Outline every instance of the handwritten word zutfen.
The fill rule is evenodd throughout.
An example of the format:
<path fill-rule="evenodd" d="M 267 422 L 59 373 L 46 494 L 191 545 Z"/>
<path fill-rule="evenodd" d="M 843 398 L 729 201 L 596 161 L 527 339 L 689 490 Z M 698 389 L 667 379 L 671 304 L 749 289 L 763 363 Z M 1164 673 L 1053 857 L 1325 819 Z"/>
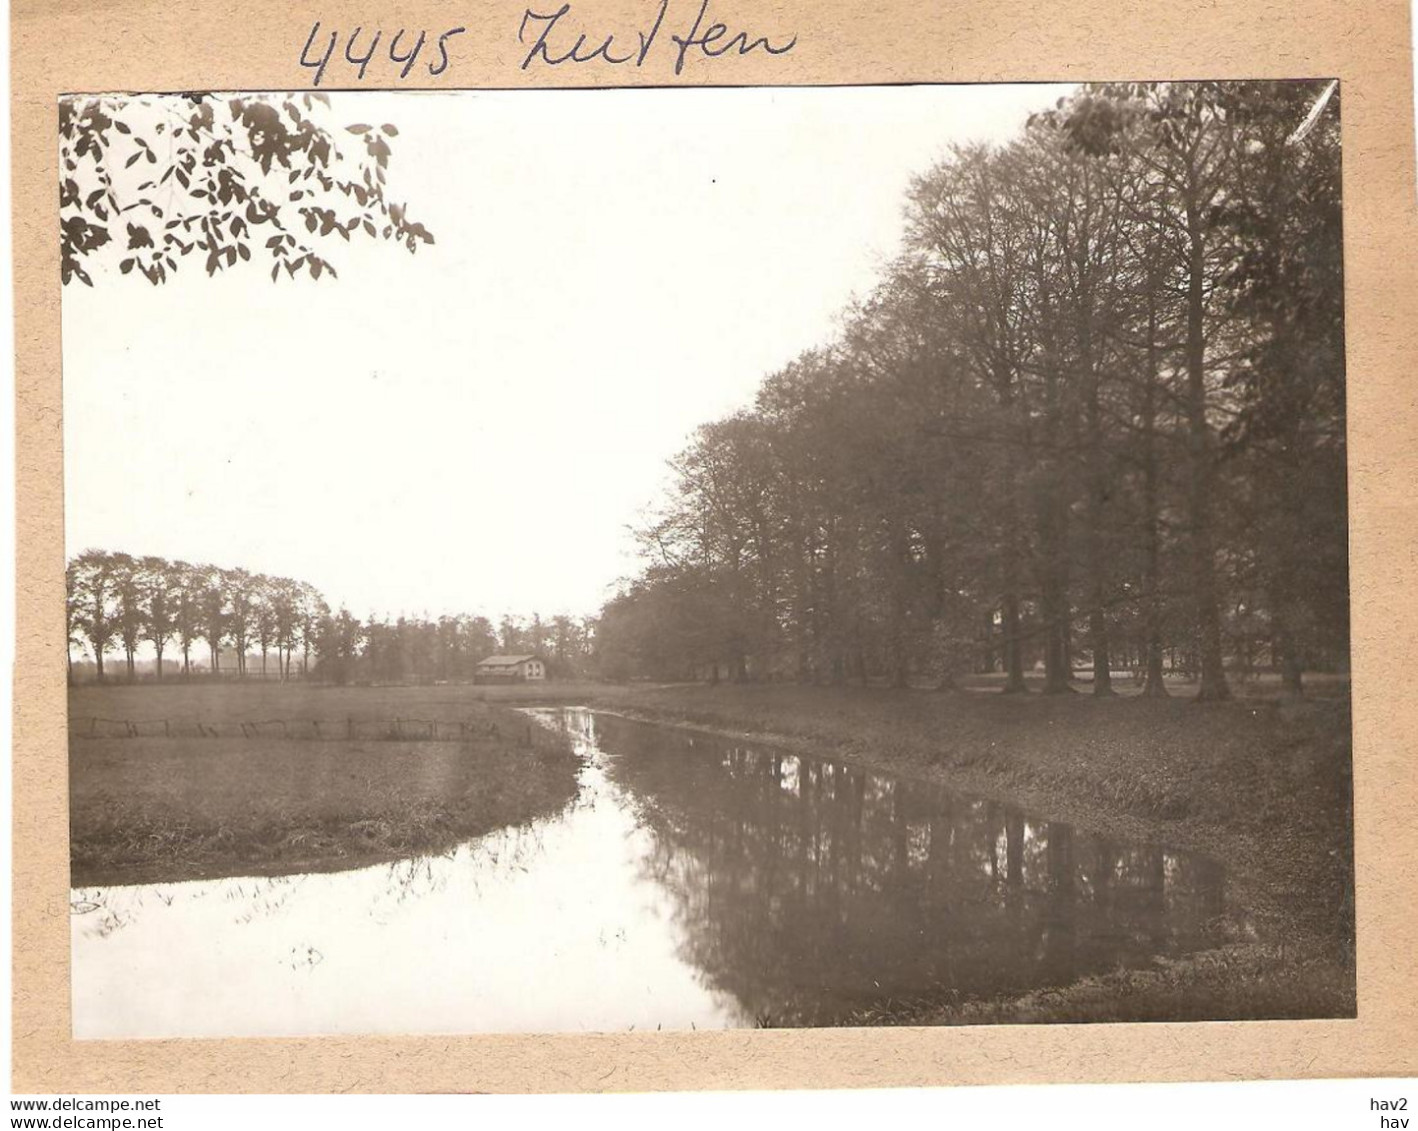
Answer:
<path fill-rule="evenodd" d="M 653 21 L 631 39 L 581 30 L 572 26 L 572 4 L 564 3 L 554 11 L 542 12 L 526 9 L 518 33 L 519 42 L 529 46 L 520 66 L 523 71 L 535 65 L 585 64 L 599 61 L 613 65 L 644 66 L 654 50 L 669 13 L 671 0 L 661 0 Z M 766 37 L 741 30 L 733 31 L 724 22 L 707 22 L 710 0 L 702 0 L 692 24 L 681 34 L 670 34 L 669 39 L 674 46 L 674 74 L 681 74 L 687 61 L 698 54 L 713 60 L 733 52 L 741 56 L 760 50 L 770 55 L 784 55 L 796 46 L 797 36 L 773 43 Z"/>

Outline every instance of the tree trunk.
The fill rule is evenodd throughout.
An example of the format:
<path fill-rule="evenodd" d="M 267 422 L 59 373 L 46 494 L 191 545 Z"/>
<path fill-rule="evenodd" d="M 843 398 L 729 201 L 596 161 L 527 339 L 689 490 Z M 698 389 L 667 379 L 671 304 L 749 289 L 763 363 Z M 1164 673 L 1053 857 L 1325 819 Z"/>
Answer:
<path fill-rule="evenodd" d="M 1211 507 L 1214 474 L 1211 432 L 1206 412 L 1204 299 L 1205 244 L 1195 185 L 1191 185 L 1187 210 L 1189 249 L 1187 305 L 1187 395 L 1192 587 L 1200 652 L 1200 684 L 1197 700 L 1226 700 L 1232 696 L 1225 676 L 1215 559 L 1214 533 Z"/>
<path fill-rule="evenodd" d="M 1156 388 L 1159 372 L 1157 341 L 1158 318 L 1156 306 L 1157 279 L 1148 273 L 1148 366 L 1143 393 L 1142 430 L 1144 570 L 1144 660 L 1145 670 L 1142 694 L 1149 697 L 1165 697 L 1169 694 L 1164 683 L 1162 634 L 1161 629 L 1161 558 L 1158 475 L 1156 444 Z"/>
<path fill-rule="evenodd" d="M 1063 469 L 1059 453 L 1062 427 L 1061 376 L 1054 361 L 1048 360 L 1044 370 L 1043 447 L 1035 499 L 1039 549 L 1039 578 L 1044 637 L 1045 695 L 1062 694 L 1072 690 L 1066 634 L 1071 616 L 1067 581 L 1068 555 L 1067 527 L 1068 519 L 1067 503 L 1061 483 Z M 1052 359 L 1055 351 L 1046 341 L 1046 355 Z"/>
<path fill-rule="evenodd" d="M 1064 579 L 1065 557 L 1063 524 L 1064 520 L 1056 486 L 1050 485 L 1045 491 L 1040 518 L 1040 531 L 1042 547 L 1041 608 L 1044 621 L 1044 653 L 1045 675 L 1044 694 L 1063 694 L 1072 691 L 1066 640 L 1067 625 L 1070 615 L 1066 583 Z"/>
<path fill-rule="evenodd" d="M 980 656 L 980 673 L 985 674 L 995 672 L 996 666 L 994 639 L 994 609 L 988 609 L 984 616 L 982 639 L 983 643 Z"/>
<path fill-rule="evenodd" d="M 1001 592 L 1002 659 L 1005 675 L 1004 694 L 1021 694 L 1028 691 L 1024 675 L 1020 606 L 1021 598 L 1021 566 L 1024 556 L 1024 545 L 1018 475 L 1018 461 L 1028 442 L 1028 416 L 1022 398 L 1016 395 L 1012 373 L 1007 369 L 999 369 L 994 378 L 1001 407 L 1010 419 L 1018 434 L 1006 445 L 1003 472 L 1004 481 Z"/>
<path fill-rule="evenodd" d="M 1020 609 L 1020 570 L 1023 553 L 1017 501 L 1015 495 L 1013 468 L 1014 459 L 1007 460 L 1004 552 L 1001 603 L 1002 658 L 1005 675 L 1003 694 L 1022 694 L 1028 691 L 1024 676 L 1022 631 Z"/>
<path fill-rule="evenodd" d="M 1006 677 L 1003 692 L 1007 694 L 1026 693 L 1028 689 L 1024 678 L 1020 615 L 1020 604 L 1017 585 L 1017 564 L 1011 554 L 1007 562 L 1007 580 L 1001 603 L 1002 650 Z"/>
<path fill-rule="evenodd" d="M 1109 493 L 1104 451 L 1098 370 L 1090 363 L 1086 383 L 1086 423 L 1089 490 L 1089 511 L 1087 537 L 1089 614 L 1089 646 L 1092 653 L 1093 695 L 1103 697 L 1115 695 L 1111 681 L 1111 663 L 1106 606 L 1106 582 L 1107 562 L 1104 534 Z M 1086 357 L 1089 335 L 1084 333 Z"/>
<path fill-rule="evenodd" d="M 902 522 L 892 520 L 889 524 L 892 565 L 890 608 L 891 623 L 890 656 L 890 687 L 903 689 L 909 686 L 910 659 L 910 645 L 908 629 L 909 609 L 910 554 L 909 537 Z"/>

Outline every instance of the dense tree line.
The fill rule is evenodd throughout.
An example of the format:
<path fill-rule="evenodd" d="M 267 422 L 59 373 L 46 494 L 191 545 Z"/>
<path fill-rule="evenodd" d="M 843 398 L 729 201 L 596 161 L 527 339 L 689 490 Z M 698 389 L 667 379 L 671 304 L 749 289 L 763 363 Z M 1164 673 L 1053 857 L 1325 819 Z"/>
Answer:
<path fill-rule="evenodd" d="M 549 677 L 560 679 L 580 678 L 588 675 L 595 628 L 589 620 L 562 615 L 546 620 L 536 613 L 529 619 L 503 615 L 495 626 L 486 616 L 446 615 L 436 619 L 402 616 L 392 620 L 371 617 L 361 622 L 343 609 L 325 623 L 317 652 L 321 664 L 316 674 L 330 682 L 468 682 L 476 676 L 476 664 L 494 654 L 532 654 L 544 659 Z"/>
<path fill-rule="evenodd" d="M 545 657 L 551 675 L 565 677 L 585 675 L 594 637 L 594 622 L 565 616 L 520 618 L 505 615 L 497 626 L 482 616 L 358 618 L 345 608 L 333 611 L 319 590 L 305 582 L 230 568 L 89 549 L 71 560 L 66 571 L 68 638 L 71 677 L 75 652 L 91 654 L 99 681 L 106 678 L 105 659 L 111 653 L 122 655 L 125 678 L 136 679 L 138 654 L 146 649 L 154 656 L 154 677 L 202 674 L 290 678 L 313 676 L 331 682 L 467 681 L 474 677 L 476 664 L 495 652 L 526 652 Z"/>
<path fill-rule="evenodd" d="M 1111 694 L 1113 670 L 1131 667 L 1150 694 L 1165 694 L 1164 671 L 1194 673 L 1204 699 L 1228 697 L 1228 674 L 1274 664 L 1297 693 L 1304 670 L 1345 664 L 1348 620 L 1339 95 L 1333 83 L 1242 83 L 1091 85 L 1032 119 L 1008 145 L 961 147 L 916 179 L 907 197 L 904 250 L 875 290 L 848 310 L 841 335 L 765 379 L 753 407 L 701 427 L 674 465 L 675 484 L 659 515 L 641 534 L 648 565 L 602 612 L 600 650 L 608 675 L 950 682 L 965 671 L 1000 671 L 1006 692 L 1025 691 L 1025 670 L 1042 665 L 1046 692 L 1067 690 L 1077 666 L 1092 667 L 1094 692 Z"/>
<path fill-rule="evenodd" d="M 223 653 L 234 653 L 235 675 L 246 676 L 250 657 L 259 653 L 261 675 L 275 674 L 284 679 L 308 672 L 323 638 L 330 609 L 319 592 L 307 583 L 247 571 L 124 553 L 88 550 L 71 559 L 66 572 L 68 635 L 71 671 L 75 649 L 88 649 L 100 680 L 105 678 L 105 656 L 112 650 L 122 654 L 126 678 L 135 678 L 138 652 L 148 645 L 155 658 L 154 672 L 161 680 L 174 663 L 182 675 L 191 675 L 201 664 L 193 659 L 200 643 L 205 649 L 208 671 L 220 675 Z"/>

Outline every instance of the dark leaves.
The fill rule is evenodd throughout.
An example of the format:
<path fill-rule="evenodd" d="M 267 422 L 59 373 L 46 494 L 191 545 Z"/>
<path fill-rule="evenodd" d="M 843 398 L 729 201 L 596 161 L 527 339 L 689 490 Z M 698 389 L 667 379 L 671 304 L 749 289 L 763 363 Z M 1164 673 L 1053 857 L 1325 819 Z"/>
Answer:
<path fill-rule="evenodd" d="M 399 136 L 395 125 L 357 123 L 344 129 L 362 141 L 358 155 L 340 151 L 332 134 L 300 111 L 329 104 L 322 94 L 275 100 L 242 97 L 223 100 L 197 94 L 162 98 L 180 101 L 182 117 L 175 123 L 152 97 L 65 99 L 60 106 L 61 148 L 61 273 L 63 281 L 93 282 L 81 261 L 111 242 L 106 220 L 114 211 L 125 216 L 126 250 L 154 253 L 146 262 L 135 255 L 116 257 L 120 274 L 140 273 L 154 284 L 164 282 L 180 258 L 201 247 L 207 275 L 254 258 L 247 240 L 252 226 L 265 223 L 274 234 L 262 243 L 277 280 L 282 267 L 291 278 L 304 271 L 313 279 L 337 275 L 320 245 L 336 238 L 347 243 L 353 235 L 398 242 L 411 251 L 434 238 L 424 225 L 409 221 L 403 207 L 385 202 L 384 180 L 391 153 L 387 138 Z M 158 167 L 141 183 L 128 172 L 141 165 Z M 300 226 L 311 241 L 307 246 L 287 229 Z"/>

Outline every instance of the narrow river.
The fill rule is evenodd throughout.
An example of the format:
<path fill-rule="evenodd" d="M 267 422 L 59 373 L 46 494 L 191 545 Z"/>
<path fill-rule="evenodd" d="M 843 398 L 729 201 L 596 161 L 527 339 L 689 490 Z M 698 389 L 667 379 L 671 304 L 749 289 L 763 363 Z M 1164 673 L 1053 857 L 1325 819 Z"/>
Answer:
<path fill-rule="evenodd" d="M 73 1030 L 78 1038 L 675 1029 L 842 1023 L 880 1005 L 954 990 L 965 997 L 1021 992 L 1201 948 L 1214 941 L 1223 902 L 1224 871 L 1214 862 L 1166 848 L 1089 836 L 1010 807 L 843 764 L 571 708 L 529 711 L 541 725 L 566 730 L 586 757 L 577 801 L 556 817 L 476 840 L 448 853 L 338 873 L 72 890 Z"/>

